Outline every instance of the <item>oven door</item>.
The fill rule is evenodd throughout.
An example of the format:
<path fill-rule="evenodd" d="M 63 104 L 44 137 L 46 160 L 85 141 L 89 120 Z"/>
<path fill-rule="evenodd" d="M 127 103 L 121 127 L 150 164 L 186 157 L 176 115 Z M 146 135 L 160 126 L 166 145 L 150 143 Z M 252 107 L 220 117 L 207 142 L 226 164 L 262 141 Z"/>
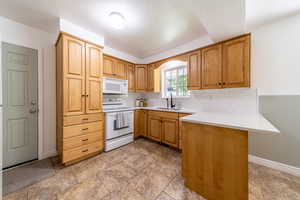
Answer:
<path fill-rule="evenodd" d="M 132 133 L 133 133 L 134 130 L 133 127 L 134 118 L 133 111 L 125 111 L 126 113 L 130 113 L 129 121 L 129 125 L 130 126 L 119 129 L 115 129 L 115 125 L 116 115 L 118 114 L 114 113 L 106 113 L 105 128 L 105 139 L 108 140 L 115 138 Z"/>

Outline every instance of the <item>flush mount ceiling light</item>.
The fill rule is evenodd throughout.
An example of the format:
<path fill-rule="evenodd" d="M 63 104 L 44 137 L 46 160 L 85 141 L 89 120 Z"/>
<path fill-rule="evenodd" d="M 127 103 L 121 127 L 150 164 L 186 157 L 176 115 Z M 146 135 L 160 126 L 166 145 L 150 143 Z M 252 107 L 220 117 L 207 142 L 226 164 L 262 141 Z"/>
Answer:
<path fill-rule="evenodd" d="M 111 25 L 112 26 L 117 29 L 121 29 L 124 28 L 125 24 L 125 20 L 124 16 L 120 13 L 116 12 L 111 12 L 109 15 L 109 17 Z"/>

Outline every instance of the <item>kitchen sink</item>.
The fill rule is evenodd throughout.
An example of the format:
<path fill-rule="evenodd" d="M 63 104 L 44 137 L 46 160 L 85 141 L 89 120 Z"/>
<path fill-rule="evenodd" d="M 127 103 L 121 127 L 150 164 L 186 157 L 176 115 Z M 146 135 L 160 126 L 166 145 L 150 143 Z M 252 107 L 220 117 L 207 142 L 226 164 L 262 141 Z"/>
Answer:
<path fill-rule="evenodd" d="M 157 109 L 168 110 L 174 110 L 172 111 L 182 110 L 179 108 L 174 108 L 160 107 L 156 107 Z"/>

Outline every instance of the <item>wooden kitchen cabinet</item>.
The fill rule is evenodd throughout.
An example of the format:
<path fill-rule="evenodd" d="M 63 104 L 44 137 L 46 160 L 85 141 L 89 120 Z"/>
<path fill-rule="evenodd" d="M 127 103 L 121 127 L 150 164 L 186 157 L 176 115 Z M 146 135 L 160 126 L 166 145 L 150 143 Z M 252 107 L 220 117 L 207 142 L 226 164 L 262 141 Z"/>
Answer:
<path fill-rule="evenodd" d="M 147 74 L 148 78 L 147 91 L 152 92 L 154 91 L 154 75 L 155 65 L 153 64 L 151 64 L 147 66 L 148 71 Z"/>
<path fill-rule="evenodd" d="M 136 92 L 146 92 L 147 90 L 147 65 L 136 65 L 135 72 L 136 88 Z"/>
<path fill-rule="evenodd" d="M 231 40 L 223 43 L 222 45 L 223 53 L 222 57 L 223 71 L 223 81 L 222 83 L 223 87 L 229 88 L 246 87 L 250 87 L 250 36 L 248 35 L 243 37 Z"/>
<path fill-rule="evenodd" d="M 148 79 L 147 87 L 147 91 L 150 92 L 160 92 L 160 76 L 161 76 L 160 72 L 160 68 L 157 68 L 155 64 L 151 64 L 147 66 L 147 81 Z"/>
<path fill-rule="evenodd" d="M 126 78 L 128 81 L 128 92 L 135 92 L 135 68 L 134 64 L 128 63 L 127 66 L 126 71 L 127 69 Z"/>
<path fill-rule="evenodd" d="M 102 112 L 102 84 L 103 64 L 103 58 L 102 49 L 94 45 L 86 43 L 86 48 L 86 100 L 86 113 L 98 113 Z"/>
<path fill-rule="evenodd" d="M 187 84 L 188 90 L 196 90 L 201 89 L 201 51 L 197 51 L 190 53 L 188 56 L 187 75 Z"/>
<path fill-rule="evenodd" d="M 135 110 L 135 126 L 134 137 L 136 138 L 141 136 L 146 137 L 147 137 L 147 111 L 145 110 Z"/>
<path fill-rule="evenodd" d="M 57 144 L 57 149 L 60 160 L 63 164 L 68 165 L 99 153 L 103 150 L 103 131 L 102 94 L 102 85 L 101 81 L 103 72 L 103 62 L 102 47 L 89 43 L 67 34 L 61 33 L 56 44 L 56 98 Z"/>
<path fill-rule="evenodd" d="M 112 57 L 107 55 L 104 55 L 103 62 L 103 76 L 112 78 L 125 79 L 126 77 L 126 62 Z"/>
<path fill-rule="evenodd" d="M 108 77 L 112 77 L 114 76 L 114 72 L 113 67 L 114 69 L 114 63 L 115 63 L 113 58 L 105 56 L 103 58 L 103 76 Z"/>
<path fill-rule="evenodd" d="M 202 55 L 201 76 L 201 80 L 202 84 L 201 85 L 202 89 L 207 89 L 222 88 L 222 46 L 223 45 L 219 44 L 217 45 L 213 45 L 202 49 Z"/>
<path fill-rule="evenodd" d="M 116 60 L 116 64 L 114 69 L 115 71 L 115 77 L 121 79 L 125 79 L 126 77 L 126 73 L 125 68 L 126 70 L 126 64 L 125 62 L 120 60 Z"/>
<path fill-rule="evenodd" d="M 162 121 L 162 142 L 174 147 L 178 148 L 179 144 L 178 125 L 178 119 L 169 119 L 163 118 Z"/>
<path fill-rule="evenodd" d="M 64 36 L 61 41 L 60 47 L 63 55 L 59 55 L 64 62 L 62 66 L 63 70 L 62 84 L 64 93 L 62 94 L 64 99 L 63 104 L 63 109 L 64 116 L 77 115 L 84 114 L 85 110 L 85 44 L 83 41 L 73 38 L 69 36 Z"/>
<path fill-rule="evenodd" d="M 170 112 L 152 111 L 148 111 L 148 138 L 152 139 L 153 140 L 167 144 L 174 147 L 178 148 L 179 144 L 179 134 L 178 136 L 179 129 L 178 124 L 179 122 L 178 117 L 178 113 Z"/>
<path fill-rule="evenodd" d="M 153 140 L 160 142 L 161 142 L 162 134 L 162 121 L 161 117 L 153 115 L 149 115 L 148 118 L 148 137 Z"/>

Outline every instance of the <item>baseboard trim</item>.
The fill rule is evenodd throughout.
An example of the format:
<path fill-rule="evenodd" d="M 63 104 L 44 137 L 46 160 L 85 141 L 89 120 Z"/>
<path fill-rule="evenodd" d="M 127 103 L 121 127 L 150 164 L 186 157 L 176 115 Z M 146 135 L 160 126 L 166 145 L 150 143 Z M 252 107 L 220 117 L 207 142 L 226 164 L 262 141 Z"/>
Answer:
<path fill-rule="evenodd" d="M 292 174 L 290 175 L 300 176 L 300 168 L 299 168 L 285 164 L 278 162 L 269 160 L 259 157 L 251 155 L 249 155 L 248 158 L 249 162 L 253 162 L 253 163 L 268 167 L 274 169 L 287 173 Z"/>
<path fill-rule="evenodd" d="M 38 159 L 40 160 L 45 159 L 51 157 L 53 157 L 57 155 L 57 151 L 55 150 L 51 151 L 50 151 L 43 153 L 41 158 Z"/>

